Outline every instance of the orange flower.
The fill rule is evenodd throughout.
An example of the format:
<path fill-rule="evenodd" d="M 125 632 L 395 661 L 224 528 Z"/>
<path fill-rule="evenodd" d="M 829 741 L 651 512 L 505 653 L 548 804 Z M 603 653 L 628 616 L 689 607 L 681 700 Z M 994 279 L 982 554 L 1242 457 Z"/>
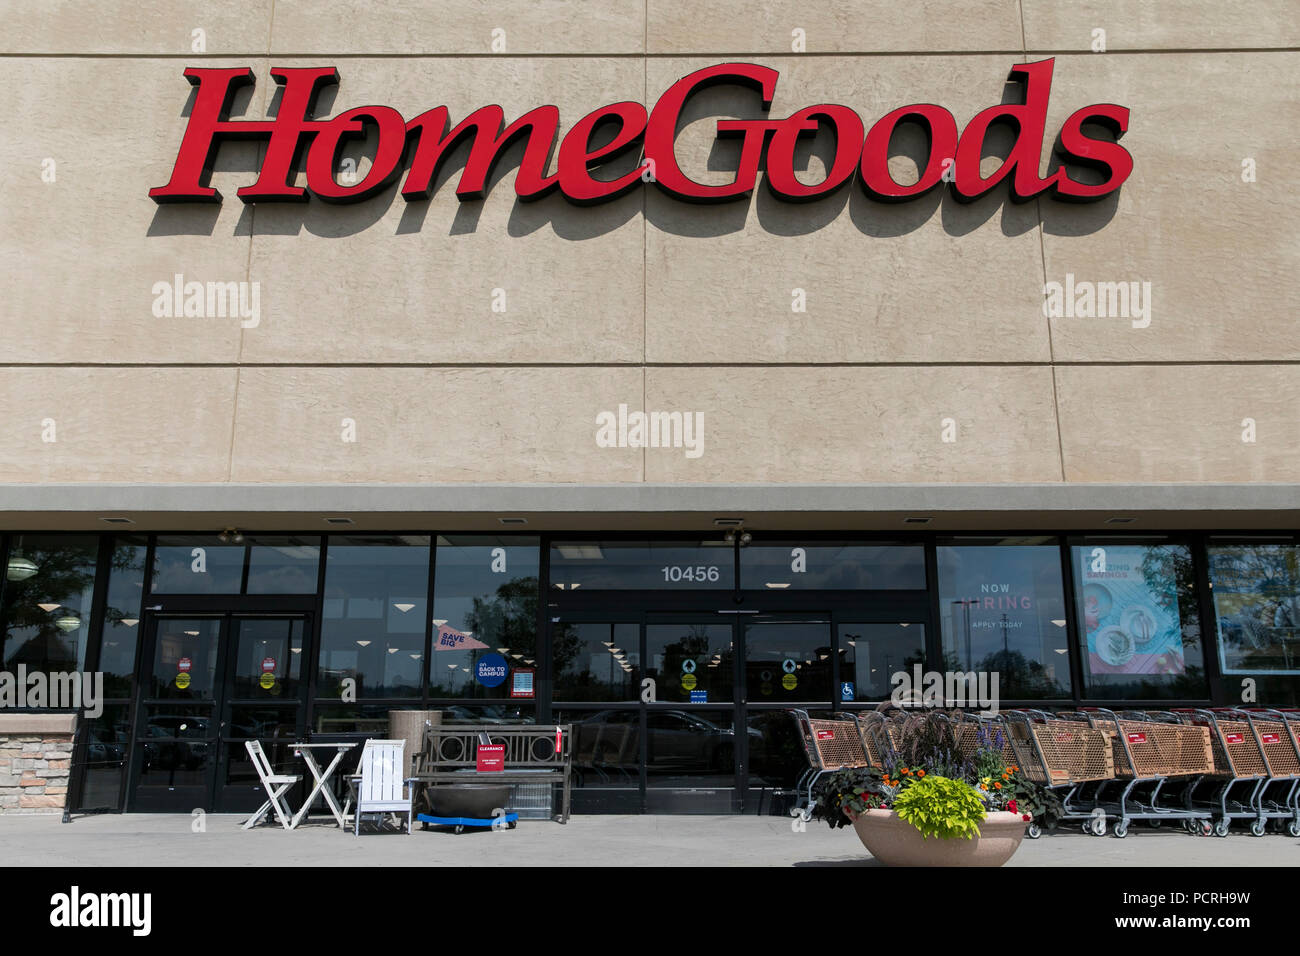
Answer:
<path fill-rule="evenodd" d="M 1002 789 L 1002 785 L 1001 782 L 995 782 L 994 785 L 995 789 Z"/>
<path fill-rule="evenodd" d="M 926 772 L 923 769 L 918 771 L 918 777 L 924 777 Z"/>
<path fill-rule="evenodd" d="M 982 783 L 980 784 L 979 785 L 979 789 L 985 791 L 988 789 L 986 785 Z"/>
<path fill-rule="evenodd" d="M 906 767 L 905 767 L 900 771 L 904 775 L 909 775 L 911 771 Z"/>

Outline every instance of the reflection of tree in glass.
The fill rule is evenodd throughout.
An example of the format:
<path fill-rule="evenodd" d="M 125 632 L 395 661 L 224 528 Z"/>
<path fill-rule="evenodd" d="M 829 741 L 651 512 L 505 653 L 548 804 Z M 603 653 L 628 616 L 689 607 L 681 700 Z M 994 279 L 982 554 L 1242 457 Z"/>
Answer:
<path fill-rule="evenodd" d="M 72 610 L 84 622 L 90 617 L 89 592 L 93 586 L 96 558 L 94 551 L 81 548 L 45 549 L 28 547 L 21 552 L 40 569 L 37 573 L 23 581 L 5 581 L 4 602 L 5 632 L 4 660 L 6 665 L 22 663 L 29 668 L 47 671 L 68 671 L 78 668 L 78 643 L 80 628 L 66 634 L 53 624 L 57 618 Z M 34 627 L 35 632 L 19 646 L 11 647 L 10 642 L 19 636 L 17 632 Z M 40 602 L 68 605 L 49 612 L 39 607 Z M 82 608 L 83 594 L 87 605 Z"/>
<path fill-rule="evenodd" d="M 677 641 L 665 645 L 663 651 L 663 665 L 662 674 L 670 677 L 681 673 L 681 664 L 687 659 L 698 660 L 708 653 L 710 645 L 707 626 L 690 625 L 687 633 Z"/>
<path fill-rule="evenodd" d="M 1213 549 L 1212 574 L 1221 587 L 1215 594 L 1224 642 L 1236 659 L 1229 662 L 1234 669 L 1263 671 L 1296 667 L 1293 646 L 1300 633 L 1300 572 L 1297 559 L 1300 549 L 1278 545 L 1245 545 Z"/>
<path fill-rule="evenodd" d="M 999 650 L 985 657 L 978 665 L 977 671 L 999 674 L 999 696 L 1014 698 L 1033 698 L 1066 695 L 1061 683 L 1048 676 L 1042 663 L 1028 658 L 1017 650 Z"/>
<path fill-rule="evenodd" d="M 495 596 L 488 598 L 474 597 L 471 610 L 465 616 L 463 630 L 468 631 L 491 648 L 508 647 L 511 654 L 522 654 L 527 657 L 536 657 L 536 627 L 538 603 L 538 578 L 532 576 L 513 579 L 498 587 Z"/>

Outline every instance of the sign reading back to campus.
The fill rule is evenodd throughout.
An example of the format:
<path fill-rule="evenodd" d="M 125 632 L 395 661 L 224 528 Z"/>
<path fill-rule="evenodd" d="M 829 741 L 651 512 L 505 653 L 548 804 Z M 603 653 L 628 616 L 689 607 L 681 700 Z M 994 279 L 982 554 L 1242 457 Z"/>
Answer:
<path fill-rule="evenodd" d="M 321 90 L 341 82 L 336 67 L 273 67 L 269 75 L 282 88 L 276 116 L 263 120 L 229 118 L 236 92 L 256 81 L 250 68 L 190 67 L 183 74 L 197 89 L 169 182 L 148 191 L 156 203 L 221 202 L 221 194 L 207 183 L 223 143 L 240 139 L 263 140 L 255 181 L 236 190 L 243 202 L 320 200 L 333 203 L 359 202 L 378 194 L 403 177 L 400 193 L 407 202 L 431 197 L 440 170 L 463 143 L 471 144 L 455 192 L 461 201 L 485 197 L 495 168 L 514 144 L 524 144 L 513 188 L 521 201 L 536 200 L 556 191 L 578 206 L 610 201 L 648 182 L 683 202 L 718 203 L 750 197 L 762 168 L 769 191 L 781 201 L 804 202 L 828 195 L 854 180 L 874 200 L 897 203 L 917 198 L 946 183 L 959 201 L 974 201 L 1005 182 L 1016 202 L 1044 195 L 1071 202 L 1095 201 L 1117 190 L 1133 171 L 1133 157 L 1116 141 L 1128 130 L 1129 108 L 1112 104 L 1087 105 L 1070 114 L 1054 138 L 1062 163 L 1044 178 L 1040 172 L 1055 59 L 1012 65 L 1008 79 L 1019 86 L 1018 101 L 989 106 L 975 115 L 960 132 L 954 115 L 942 106 L 925 103 L 900 106 L 868 125 L 854 109 L 829 102 L 805 107 L 784 118 L 766 117 L 776 95 L 779 71 L 754 63 L 725 63 L 696 70 L 670 86 L 650 108 L 629 100 L 602 106 L 582 117 L 561 138 L 559 109 L 539 105 L 508 124 L 501 106 L 483 106 L 454 124 L 446 106 L 437 106 L 408 119 L 391 106 L 354 106 L 327 120 L 311 119 Z M 717 185 L 692 180 L 680 165 L 675 143 L 687 102 L 700 90 L 720 84 L 753 90 L 764 118 L 718 120 L 716 135 L 740 140 L 739 158 L 733 182 Z M 924 129 L 930 150 L 916 183 L 898 183 L 889 170 L 892 137 L 904 124 Z M 799 141 L 824 129 L 834 132 L 835 152 L 823 181 L 808 185 L 795 176 Z M 346 142 L 375 134 L 371 166 L 356 182 L 339 183 L 340 153 Z M 981 167 L 986 137 L 994 126 L 1007 126 L 1016 137 L 1008 155 L 994 171 Z M 591 171 L 626 154 L 640 156 L 633 169 L 612 178 L 595 178 Z M 306 179 L 305 188 L 294 183 L 300 159 Z M 1083 167 L 1093 172 L 1086 180 L 1073 176 Z"/>

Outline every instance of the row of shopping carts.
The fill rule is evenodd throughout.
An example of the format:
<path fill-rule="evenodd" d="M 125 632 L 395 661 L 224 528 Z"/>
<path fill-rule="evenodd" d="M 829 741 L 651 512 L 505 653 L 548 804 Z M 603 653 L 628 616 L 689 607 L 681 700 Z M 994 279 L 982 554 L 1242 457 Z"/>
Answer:
<path fill-rule="evenodd" d="M 974 714 L 941 715 L 952 724 L 953 739 L 962 756 L 969 758 L 981 747 L 994 746 L 1029 779 L 1055 791 L 1061 799 L 1064 821 L 1079 824 L 1086 833 L 1126 837 L 1131 823 L 1139 819 L 1154 827 L 1173 822 L 1196 834 L 1227 836 L 1233 821 L 1247 822 L 1253 835 L 1263 836 L 1271 824 L 1300 838 L 1300 710 L 1224 708 L 1139 711 L 1089 708 L 1064 712 L 1027 709 L 1007 711 L 990 718 Z M 840 714 L 830 720 L 814 720 L 804 711 L 793 712 L 810 762 L 797 787 L 806 816 L 818 781 L 825 774 L 850 767 L 883 766 L 895 759 L 913 712 Z M 1028 837 L 1041 836 L 1037 823 L 1029 826 Z"/>

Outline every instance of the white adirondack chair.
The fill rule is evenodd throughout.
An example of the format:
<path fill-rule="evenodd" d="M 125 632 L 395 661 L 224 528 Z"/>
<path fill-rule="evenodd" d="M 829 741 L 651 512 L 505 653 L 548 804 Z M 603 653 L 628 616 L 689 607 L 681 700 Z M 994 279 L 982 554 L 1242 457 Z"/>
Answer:
<path fill-rule="evenodd" d="M 290 822 L 292 815 L 283 798 L 284 793 L 291 787 L 302 780 L 302 775 L 287 775 L 274 773 L 259 741 L 251 740 L 245 742 L 246 749 L 267 795 L 267 801 L 242 825 L 245 830 L 256 825 L 269 810 L 273 808 L 277 818 L 285 830 L 292 829 Z"/>
<path fill-rule="evenodd" d="M 403 778 L 405 740 L 367 740 L 358 766 L 357 799 L 354 815 L 354 835 L 358 835 L 362 816 L 366 813 L 393 814 L 406 813 L 408 833 L 412 833 L 413 810 L 410 786 L 414 781 Z M 403 797 L 404 784 L 409 788 Z"/>

